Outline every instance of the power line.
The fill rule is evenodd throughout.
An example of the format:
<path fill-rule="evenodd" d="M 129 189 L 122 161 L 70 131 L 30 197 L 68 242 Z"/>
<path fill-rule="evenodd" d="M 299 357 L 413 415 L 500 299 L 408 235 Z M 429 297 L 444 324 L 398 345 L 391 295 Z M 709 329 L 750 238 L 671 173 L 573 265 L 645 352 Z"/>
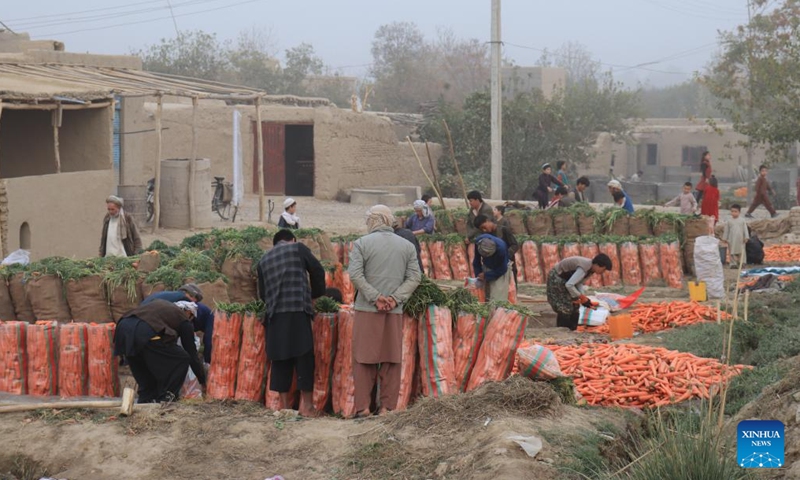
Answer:
<path fill-rule="evenodd" d="M 49 14 L 37 15 L 33 17 L 26 17 L 8 20 L 13 23 L 16 22 L 24 22 L 30 20 L 35 20 L 54 17 L 62 17 L 66 15 L 77 15 L 87 13 L 93 13 L 101 11 L 116 10 L 135 6 L 148 4 L 161 3 L 161 0 L 150 0 L 146 1 L 109 7 L 107 7 L 73 12 L 69 12 L 53 14 Z"/>
<path fill-rule="evenodd" d="M 58 32 L 53 32 L 36 35 L 38 37 L 51 37 L 68 35 L 90 31 L 95 31 L 140 24 L 150 23 L 162 20 L 168 20 L 172 18 L 169 16 L 165 17 L 160 17 L 143 20 L 89 28 Z M 263 0 L 247 0 L 214 8 L 202 10 L 175 15 L 176 19 L 177 18 L 211 12 L 257 2 L 265 1 Z"/>
<path fill-rule="evenodd" d="M 4 21 L 0 20 L 0 25 L 1 25 L 7 30 L 12 33 L 12 34 L 17 35 L 16 32 L 15 32 L 4 23 L 2 22 Z"/>

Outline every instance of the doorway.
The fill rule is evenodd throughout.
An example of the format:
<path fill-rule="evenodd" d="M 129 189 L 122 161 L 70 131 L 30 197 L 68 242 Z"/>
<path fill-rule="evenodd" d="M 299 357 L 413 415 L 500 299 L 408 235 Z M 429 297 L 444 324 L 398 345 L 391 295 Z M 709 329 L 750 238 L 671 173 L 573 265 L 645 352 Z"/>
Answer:
<path fill-rule="evenodd" d="M 263 147 L 264 155 L 264 175 L 265 195 L 275 195 L 314 196 L 314 133 L 312 124 L 289 124 L 262 122 Z M 258 163 L 257 132 L 253 121 L 254 143 L 253 182 L 253 190 L 256 194 L 259 190 L 258 177 Z"/>
<path fill-rule="evenodd" d="M 286 195 L 299 196 L 314 196 L 314 164 L 313 125 L 286 125 L 285 130 Z"/>

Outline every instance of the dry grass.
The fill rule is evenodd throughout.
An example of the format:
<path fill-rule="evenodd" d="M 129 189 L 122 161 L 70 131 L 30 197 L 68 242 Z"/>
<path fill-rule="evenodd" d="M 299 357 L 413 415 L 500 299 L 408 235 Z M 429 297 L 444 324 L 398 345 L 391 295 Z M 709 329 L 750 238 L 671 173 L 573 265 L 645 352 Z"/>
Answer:
<path fill-rule="evenodd" d="M 40 462 L 27 455 L 21 454 L 4 454 L 0 456 L 0 479 L 5 480 L 38 480 L 48 475 L 48 469 Z"/>

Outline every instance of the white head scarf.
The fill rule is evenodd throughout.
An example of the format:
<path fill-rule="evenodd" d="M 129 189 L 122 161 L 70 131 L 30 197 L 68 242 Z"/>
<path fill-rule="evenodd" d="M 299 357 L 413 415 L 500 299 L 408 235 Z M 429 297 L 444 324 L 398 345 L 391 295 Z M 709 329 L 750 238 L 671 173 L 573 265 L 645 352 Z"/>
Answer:
<path fill-rule="evenodd" d="M 377 229 L 383 227 L 391 228 L 394 222 L 394 216 L 388 206 L 378 204 L 372 207 L 366 212 L 366 222 L 368 230 L 371 233 Z"/>
<path fill-rule="evenodd" d="M 196 318 L 197 314 L 197 304 L 193 302 L 183 301 L 179 301 L 174 303 L 177 307 L 185 311 L 187 310 L 191 312 Z"/>

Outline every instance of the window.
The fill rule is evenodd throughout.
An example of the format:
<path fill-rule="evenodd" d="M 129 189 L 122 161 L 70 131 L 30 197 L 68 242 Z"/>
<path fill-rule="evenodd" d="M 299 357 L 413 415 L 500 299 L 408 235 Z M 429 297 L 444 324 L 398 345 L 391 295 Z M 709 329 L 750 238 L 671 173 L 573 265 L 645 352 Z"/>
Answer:
<path fill-rule="evenodd" d="M 693 171 L 699 171 L 699 167 L 702 158 L 702 154 L 707 150 L 707 146 L 684 146 L 682 149 L 682 159 L 681 166 L 686 167 L 691 167 Z"/>
<path fill-rule="evenodd" d="M 647 157 L 646 166 L 658 166 L 658 144 L 647 144 Z"/>

